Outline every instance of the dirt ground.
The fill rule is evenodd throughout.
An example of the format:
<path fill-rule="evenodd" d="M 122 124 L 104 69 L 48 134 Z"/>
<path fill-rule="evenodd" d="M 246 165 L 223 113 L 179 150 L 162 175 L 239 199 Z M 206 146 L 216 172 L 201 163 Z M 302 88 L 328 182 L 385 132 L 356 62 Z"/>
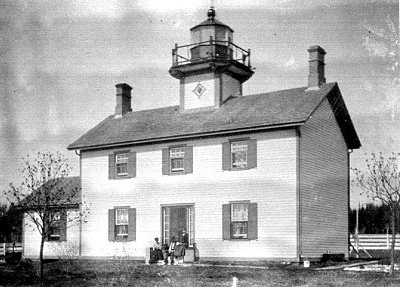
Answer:
<path fill-rule="evenodd" d="M 45 279 L 41 281 L 37 276 L 36 268 L 37 262 L 26 260 L 19 262 L 0 265 L 0 286 L 131 286 L 232 286 L 235 281 L 237 286 L 354 286 L 400 286 L 400 274 L 390 275 L 386 273 L 370 272 L 349 272 L 341 270 L 321 271 L 315 271 L 319 267 L 338 264 L 333 262 L 311 264 L 311 268 L 305 268 L 300 264 L 285 264 L 262 262 L 199 262 L 195 264 L 171 266 L 147 265 L 140 261 L 115 260 L 111 261 L 77 260 L 59 260 L 45 262 Z M 351 263 L 357 262 L 351 259 Z"/>

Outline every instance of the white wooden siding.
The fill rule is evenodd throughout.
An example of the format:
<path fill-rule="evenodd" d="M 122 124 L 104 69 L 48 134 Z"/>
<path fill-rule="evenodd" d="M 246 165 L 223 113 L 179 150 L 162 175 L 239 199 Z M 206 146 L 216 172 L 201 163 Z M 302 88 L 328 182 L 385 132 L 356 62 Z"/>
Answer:
<path fill-rule="evenodd" d="M 324 100 L 311 117 L 301 129 L 300 154 L 301 207 L 300 211 L 301 217 L 301 257 L 319 257 L 326 253 L 341 253 L 348 254 L 348 154 L 347 147 L 328 101 Z"/>
<path fill-rule="evenodd" d="M 222 102 L 226 100 L 229 96 L 240 96 L 241 94 L 241 85 L 239 81 L 225 74 L 223 74 L 221 75 L 222 79 L 222 85 L 221 83 L 222 88 L 222 92 L 221 99 Z"/>
<path fill-rule="evenodd" d="M 91 211 L 83 227 L 82 242 L 82 256 L 87 257 L 118 256 L 128 255 L 141 258 L 145 257 L 145 248 L 153 238 L 162 236 L 161 215 L 161 206 L 167 204 L 193 204 L 195 210 L 194 221 L 195 240 L 202 259 L 225 258 L 257 258 L 264 259 L 285 258 L 289 260 L 295 259 L 297 255 L 296 193 L 297 189 L 296 166 L 296 136 L 294 130 L 245 135 L 257 139 L 258 151 L 257 168 L 249 170 L 235 171 L 222 171 L 222 143 L 229 138 L 207 139 L 185 143 L 193 146 L 193 173 L 184 175 L 162 175 L 162 149 L 168 145 L 159 145 L 132 147 L 137 153 L 137 178 L 122 180 L 108 180 L 108 154 L 116 150 L 86 152 L 82 152 L 82 187 L 84 198 L 90 205 Z M 236 200 L 249 200 L 258 204 L 258 240 L 250 241 L 222 241 L 222 205 Z M 128 206 L 136 208 L 137 224 L 137 238 L 136 242 L 116 243 L 108 241 L 107 210 L 118 206 Z"/>
<path fill-rule="evenodd" d="M 185 79 L 184 98 L 184 109 L 193 109 L 207 107 L 211 107 L 215 105 L 215 80 L 213 74 L 207 74 L 205 75 L 197 76 L 193 77 L 189 77 Z M 204 92 L 200 97 L 193 92 L 199 83 L 205 88 Z"/>
<path fill-rule="evenodd" d="M 66 230 L 67 241 L 46 241 L 44 245 L 44 257 L 51 258 L 56 258 L 72 256 L 77 256 L 79 252 L 79 225 L 78 221 L 69 221 L 78 217 L 78 211 L 69 210 L 67 213 L 68 218 L 67 223 L 67 232 Z M 23 229 L 24 233 L 23 238 L 23 256 L 29 258 L 38 258 L 40 249 L 41 236 L 34 223 L 30 220 L 29 216 L 25 214 L 23 221 Z"/>

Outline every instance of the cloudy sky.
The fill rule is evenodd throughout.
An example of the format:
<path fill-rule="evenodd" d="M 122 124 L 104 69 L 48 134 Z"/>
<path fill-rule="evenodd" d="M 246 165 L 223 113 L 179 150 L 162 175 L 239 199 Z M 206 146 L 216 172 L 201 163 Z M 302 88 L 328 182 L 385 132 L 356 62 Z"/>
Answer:
<path fill-rule="evenodd" d="M 61 152 L 67 156 L 73 169 L 72 175 L 79 174 L 78 155 L 66 150 L 67 146 L 114 111 L 115 105 L 115 84 L 126 82 L 132 86 L 133 110 L 149 109 L 179 104 L 179 82 L 167 73 L 172 62 L 171 51 L 175 44 L 188 44 L 190 40 L 189 29 L 205 19 L 210 0 L 74 0 L 31 0 L 0 0 L 0 171 L 0 190 L 6 189 L 9 182 L 20 183 L 18 170 L 21 158 L 39 151 Z M 234 29 L 234 43 L 252 51 L 252 65 L 256 68 L 254 76 L 244 85 L 244 95 L 304 86 L 308 83 L 308 46 L 319 44 L 326 50 L 326 77 L 328 82 L 338 82 L 363 146 L 352 154 L 352 166 L 362 166 L 365 155 L 373 151 L 400 152 L 400 92 L 398 74 L 399 3 L 395 0 L 272 0 L 266 1 L 214 0 L 218 19 Z M 355 195 L 352 199 L 353 206 L 359 199 Z"/>

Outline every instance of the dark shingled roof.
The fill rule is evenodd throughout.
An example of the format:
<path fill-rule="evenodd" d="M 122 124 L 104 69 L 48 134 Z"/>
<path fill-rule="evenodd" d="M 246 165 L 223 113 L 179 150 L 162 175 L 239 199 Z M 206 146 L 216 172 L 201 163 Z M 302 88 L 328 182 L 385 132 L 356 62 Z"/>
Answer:
<path fill-rule="evenodd" d="M 53 192 L 57 192 L 57 188 L 64 187 L 64 191 L 63 196 L 59 199 L 55 199 L 55 203 L 53 207 L 50 203 L 47 207 L 62 208 L 77 208 L 81 202 L 81 180 L 79 176 L 72 177 L 65 177 L 55 189 Z M 20 205 L 15 207 L 22 209 L 31 209 L 37 207 L 44 206 L 37 202 L 41 202 L 45 200 L 44 198 L 40 197 L 40 199 L 32 200 L 32 197 L 36 197 L 34 193 L 26 196 L 22 201 Z"/>
<path fill-rule="evenodd" d="M 254 95 L 229 98 L 219 109 L 207 111 L 189 112 L 179 112 L 179 106 L 175 106 L 127 113 L 122 118 L 115 118 L 113 114 L 93 128 L 72 144 L 67 149 L 91 149 L 125 145 L 146 143 L 178 139 L 184 139 L 264 129 L 303 125 L 324 98 L 328 98 L 349 149 L 358 149 L 361 145 L 338 87 L 336 83 L 323 84 L 319 89 L 309 90 L 305 87 Z"/>

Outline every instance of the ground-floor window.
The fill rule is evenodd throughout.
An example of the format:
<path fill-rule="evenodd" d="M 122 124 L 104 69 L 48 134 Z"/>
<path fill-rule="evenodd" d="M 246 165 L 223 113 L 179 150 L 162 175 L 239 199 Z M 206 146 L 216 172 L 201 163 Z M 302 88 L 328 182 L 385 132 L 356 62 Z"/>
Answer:
<path fill-rule="evenodd" d="M 241 240 L 245 239 L 249 240 L 253 240 L 258 238 L 258 220 L 257 203 L 251 202 L 247 200 L 242 201 L 237 201 L 222 205 L 222 219 L 223 239 L 226 240 L 236 239 Z"/>
<path fill-rule="evenodd" d="M 136 241 L 136 209 L 127 206 L 125 207 L 117 207 L 108 210 L 108 241 Z"/>
<path fill-rule="evenodd" d="M 169 244 L 172 237 L 180 241 L 182 236 L 182 230 L 185 228 L 189 236 L 189 246 L 192 246 L 194 242 L 194 205 L 178 205 L 176 206 L 162 206 L 162 214 L 163 238 L 162 240 L 164 244 Z"/>
<path fill-rule="evenodd" d="M 48 229 L 47 234 L 47 240 L 50 241 L 64 241 L 66 240 L 67 218 L 67 211 L 65 210 L 61 210 L 57 211 L 52 211 L 49 216 L 51 217 L 47 226 Z"/>

